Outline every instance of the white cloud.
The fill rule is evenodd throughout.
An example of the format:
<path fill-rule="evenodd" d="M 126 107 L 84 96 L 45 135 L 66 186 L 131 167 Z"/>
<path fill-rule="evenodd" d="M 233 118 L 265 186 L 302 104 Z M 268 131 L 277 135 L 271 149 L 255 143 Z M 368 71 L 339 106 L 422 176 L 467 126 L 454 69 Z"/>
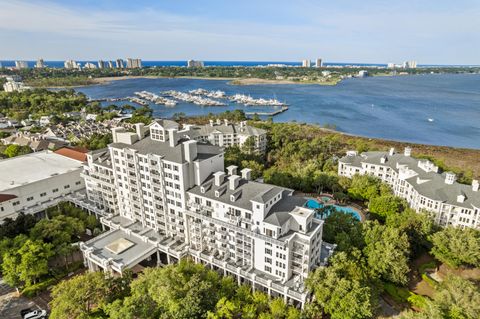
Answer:
<path fill-rule="evenodd" d="M 325 6 L 308 3 L 305 10 L 292 4 L 292 15 L 297 23 L 286 24 L 280 19 L 276 22 L 260 22 L 238 18 L 230 20 L 226 18 L 213 20 L 201 15 L 192 16 L 176 14 L 152 8 L 144 8 L 128 11 L 93 9 L 75 9 L 45 1 L 14 1 L 0 0 L 0 41 L 9 45 L 2 45 L 1 58 L 33 58 L 39 56 L 51 59 L 75 58 L 79 59 L 112 58 L 120 56 L 135 55 L 147 59 L 167 59 L 171 60 L 193 58 L 213 60 L 297 60 L 307 57 L 314 58 L 318 55 L 330 60 L 373 62 L 400 61 L 407 58 L 415 58 L 424 63 L 455 63 L 459 61 L 465 63 L 474 63 L 474 53 L 468 51 L 479 48 L 479 36 L 480 22 L 476 17 L 480 16 L 480 5 L 448 12 L 430 10 L 424 11 L 401 11 L 398 6 L 377 6 L 375 11 L 364 9 L 347 10 L 348 8 L 332 4 Z M 456 48 L 445 45 L 444 41 L 455 42 Z M 265 14 L 275 15 L 274 10 Z"/>

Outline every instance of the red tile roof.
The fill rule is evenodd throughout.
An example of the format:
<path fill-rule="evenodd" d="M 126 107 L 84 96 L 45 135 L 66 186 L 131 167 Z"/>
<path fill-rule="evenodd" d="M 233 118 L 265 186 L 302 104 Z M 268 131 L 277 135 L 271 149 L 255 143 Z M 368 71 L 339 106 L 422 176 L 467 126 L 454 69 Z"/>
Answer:
<path fill-rule="evenodd" d="M 16 195 L 8 194 L 0 194 L 0 203 L 16 198 L 18 197 Z"/>
<path fill-rule="evenodd" d="M 87 159 L 87 151 L 83 149 L 77 148 L 79 149 L 74 149 L 65 147 L 59 149 L 55 151 L 55 153 L 80 161 L 85 162 Z"/>

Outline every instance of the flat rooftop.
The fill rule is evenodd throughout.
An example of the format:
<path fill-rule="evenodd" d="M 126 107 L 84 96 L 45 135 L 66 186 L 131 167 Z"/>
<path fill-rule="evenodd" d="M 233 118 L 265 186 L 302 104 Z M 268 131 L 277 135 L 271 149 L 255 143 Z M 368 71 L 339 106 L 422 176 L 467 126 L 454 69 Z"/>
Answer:
<path fill-rule="evenodd" d="M 49 178 L 53 176 L 67 173 L 82 168 L 82 162 L 50 151 L 44 151 L 42 152 L 38 152 L 3 160 L 0 161 L 0 192 L 17 187 Z"/>

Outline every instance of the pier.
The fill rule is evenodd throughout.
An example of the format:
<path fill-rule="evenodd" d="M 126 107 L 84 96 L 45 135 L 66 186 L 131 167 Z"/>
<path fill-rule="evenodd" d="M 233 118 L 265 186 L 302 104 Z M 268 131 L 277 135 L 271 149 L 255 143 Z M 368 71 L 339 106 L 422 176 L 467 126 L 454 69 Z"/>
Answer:
<path fill-rule="evenodd" d="M 287 106 L 283 106 L 281 109 L 270 112 L 246 112 L 244 113 L 248 116 L 256 115 L 261 116 L 274 116 L 282 113 L 288 110 L 290 108 Z"/>

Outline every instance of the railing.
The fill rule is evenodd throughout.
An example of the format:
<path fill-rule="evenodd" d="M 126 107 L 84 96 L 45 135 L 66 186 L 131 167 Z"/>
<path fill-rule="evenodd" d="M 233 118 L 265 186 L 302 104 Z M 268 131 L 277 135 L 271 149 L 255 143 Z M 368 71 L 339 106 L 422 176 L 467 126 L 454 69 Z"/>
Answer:
<path fill-rule="evenodd" d="M 239 227 L 227 222 L 222 221 L 203 214 L 187 210 L 185 213 L 189 216 L 202 219 L 216 224 L 243 234 L 258 238 L 271 243 L 282 246 L 286 246 L 286 243 L 276 239 Z"/>

